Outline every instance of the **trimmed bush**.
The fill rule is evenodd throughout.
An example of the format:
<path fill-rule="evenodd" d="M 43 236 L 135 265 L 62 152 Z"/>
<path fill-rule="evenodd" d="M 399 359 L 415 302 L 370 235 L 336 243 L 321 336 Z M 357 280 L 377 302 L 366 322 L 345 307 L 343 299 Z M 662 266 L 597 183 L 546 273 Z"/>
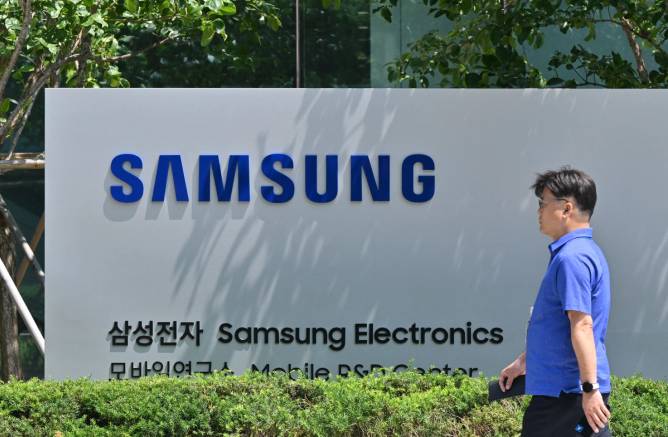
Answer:
<path fill-rule="evenodd" d="M 281 373 L 267 374 L 249 372 L 238 377 L 221 373 L 183 378 L 151 377 L 133 380 L 95 382 L 85 379 L 60 382 L 35 380 L 0 383 L 0 436 L 273 436 L 278 435 L 301 436 L 519 436 L 522 416 L 529 399 L 524 397 L 488 404 L 486 391 L 488 379 L 409 372 L 380 374 L 363 378 L 339 378 L 329 381 L 300 378 L 294 380 Z M 612 413 L 611 426 L 615 436 L 668 436 L 668 383 L 635 376 L 630 378 L 613 378 L 613 393 L 610 399 Z"/>

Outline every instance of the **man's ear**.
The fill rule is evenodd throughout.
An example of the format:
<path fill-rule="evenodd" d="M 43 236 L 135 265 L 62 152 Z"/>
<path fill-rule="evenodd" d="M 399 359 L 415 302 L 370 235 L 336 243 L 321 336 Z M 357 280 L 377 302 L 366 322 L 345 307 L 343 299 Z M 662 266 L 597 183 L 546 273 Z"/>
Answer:
<path fill-rule="evenodd" d="M 573 205 L 570 201 L 566 201 L 568 202 L 565 202 L 564 215 L 565 215 L 570 212 L 572 215 L 574 210 Z"/>

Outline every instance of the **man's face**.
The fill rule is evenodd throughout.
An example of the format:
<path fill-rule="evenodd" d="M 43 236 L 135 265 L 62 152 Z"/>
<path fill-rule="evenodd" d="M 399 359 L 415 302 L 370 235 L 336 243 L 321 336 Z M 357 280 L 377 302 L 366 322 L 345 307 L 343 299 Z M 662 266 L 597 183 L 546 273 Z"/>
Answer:
<path fill-rule="evenodd" d="M 555 197 L 551 191 L 545 188 L 539 201 L 538 216 L 540 231 L 544 234 L 554 238 L 554 237 L 563 233 L 562 229 L 564 225 L 563 220 L 563 216 L 564 206 L 566 199 Z"/>

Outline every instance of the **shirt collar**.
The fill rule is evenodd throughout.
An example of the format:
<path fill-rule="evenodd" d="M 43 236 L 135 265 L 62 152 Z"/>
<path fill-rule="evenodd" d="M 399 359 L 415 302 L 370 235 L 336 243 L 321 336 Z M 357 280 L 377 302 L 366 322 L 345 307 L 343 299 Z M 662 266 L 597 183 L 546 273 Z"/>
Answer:
<path fill-rule="evenodd" d="M 552 255 L 557 251 L 564 245 L 568 242 L 576 238 L 592 238 L 592 228 L 583 228 L 581 229 L 577 229 L 566 234 L 561 237 L 557 240 L 551 243 L 548 247 Z"/>

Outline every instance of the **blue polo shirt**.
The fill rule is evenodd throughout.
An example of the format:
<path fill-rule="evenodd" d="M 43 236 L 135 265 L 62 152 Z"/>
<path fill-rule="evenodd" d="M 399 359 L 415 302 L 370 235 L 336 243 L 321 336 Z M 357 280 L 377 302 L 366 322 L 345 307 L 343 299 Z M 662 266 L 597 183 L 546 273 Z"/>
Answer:
<path fill-rule="evenodd" d="M 566 311 L 573 310 L 592 315 L 594 336 L 597 358 L 597 377 L 601 393 L 610 393 L 610 374 L 605 345 L 605 339 L 610 307 L 610 283 L 608 265 L 601 250 L 592 238 L 592 228 L 574 230 L 549 245 L 550 261 L 535 301 L 527 332 L 526 359 L 526 394 L 558 397 L 561 392 L 580 393 L 580 374 L 577 360 L 571 341 L 570 322 Z"/>

